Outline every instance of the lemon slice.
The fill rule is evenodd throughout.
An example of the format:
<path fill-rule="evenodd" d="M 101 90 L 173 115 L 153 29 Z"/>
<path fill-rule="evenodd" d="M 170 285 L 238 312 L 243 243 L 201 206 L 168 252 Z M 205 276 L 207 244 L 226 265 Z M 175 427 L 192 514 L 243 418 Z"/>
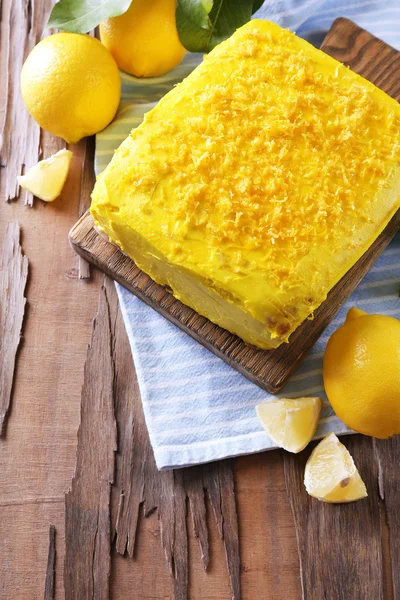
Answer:
<path fill-rule="evenodd" d="M 21 187 L 27 190 L 37 197 L 48 202 L 55 200 L 60 194 L 65 183 L 69 170 L 72 158 L 72 152 L 66 149 L 63 149 L 52 156 L 35 164 L 25 175 L 18 177 L 18 182 Z"/>
<path fill-rule="evenodd" d="M 366 487 L 360 476 L 358 471 L 350 454 L 346 448 L 338 439 L 335 434 L 331 433 L 326 437 L 316 446 L 306 464 L 304 481 L 307 492 L 312 496 L 326 502 L 336 503 L 351 502 L 366 497 L 367 493 Z"/>
<path fill-rule="evenodd" d="M 277 445 L 292 453 L 297 453 L 304 449 L 312 438 L 316 429 L 318 423 L 322 402 L 319 397 L 308 397 L 295 399 L 281 399 L 260 404 L 256 408 L 257 413 L 263 427 L 268 435 Z"/>

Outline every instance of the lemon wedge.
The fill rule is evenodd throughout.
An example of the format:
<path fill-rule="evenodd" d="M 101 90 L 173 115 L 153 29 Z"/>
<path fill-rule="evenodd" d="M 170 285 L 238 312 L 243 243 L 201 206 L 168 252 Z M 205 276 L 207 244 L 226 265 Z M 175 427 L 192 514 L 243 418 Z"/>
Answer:
<path fill-rule="evenodd" d="M 335 503 L 351 502 L 368 496 L 365 484 L 364 484 L 350 454 L 346 448 L 338 439 L 335 434 L 331 433 L 316 446 L 306 464 L 304 481 L 307 492 L 312 496 L 326 502 Z"/>
<path fill-rule="evenodd" d="M 18 177 L 18 182 L 21 187 L 27 190 L 37 197 L 47 202 L 55 200 L 60 194 L 65 183 L 69 170 L 73 154 L 68 149 L 63 149 L 52 156 L 39 162 L 28 170 L 26 174 Z"/>
<path fill-rule="evenodd" d="M 304 449 L 313 437 L 318 423 L 322 402 L 319 397 L 306 397 L 295 399 L 281 399 L 269 402 L 265 402 L 256 406 L 257 413 L 263 427 L 270 438 L 280 447 L 292 453 L 297 453 Z"/>

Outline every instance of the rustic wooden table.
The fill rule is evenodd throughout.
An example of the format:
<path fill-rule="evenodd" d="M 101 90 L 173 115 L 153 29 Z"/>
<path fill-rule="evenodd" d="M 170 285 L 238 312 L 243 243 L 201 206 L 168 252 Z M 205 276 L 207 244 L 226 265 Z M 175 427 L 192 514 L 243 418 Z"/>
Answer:
<path fill-rule="evenodd" d="M 93 179 L 93 140 L 84 140 L 70 148 L 74 154 L 71 172 L 61 198 L 49 206 L 35 200 L 32 208 L 24 204 L 24 197 L 0 205 L 0 234 L 2 240 L 9 222 L 20 221 L 22 248 L 30 263 L 23 337 L 14 374 L 12 405 L 0 446 L 0 599 L 32 600 L 52 597 L 51 567 L 45 590 L 50 524 L 56 525 L 55 598 L 164 600 L 188 597 L 194 600 L 227 600 L 233 594 L 246 600 L 274 599 L 387 600 L 400 598 L 400 493 L 398 475 L 400 456 L 400 438 L 382 442 L 354 435 L 346 440 L 370 492 L 368 499 L 351 505 L 329 506 L 307 497 L 301 480 L 308 451 L 294 457 L 277 451 L 198 468 L 160 474 L 155 470 L 144 424 L 134 370 L 112 283 L 101 275 L 79 260 L 66 242 L 69 229 L 86 208 Z M 27 115 L 19 95 L 19 73 L 25 56 L 40 38 L 51 1 L 3 0 L 1 7 L 0 131 L 2 135 L 0 180 L 2 199 L 16 198 L 16 176 L 41 156 L 48 156 L 64 144 L 40 130 Z M 118 432 L 118 451 L 114 458 L 117 443 L 114 413 Z M 91 323 L 98 311 L 94 335 Z M 108 568 L 112 572 L 108 591 Z M 203 569 L 209 555 L 208 570 Z M 110 536 L 113 541 L 110 559 Z"/>

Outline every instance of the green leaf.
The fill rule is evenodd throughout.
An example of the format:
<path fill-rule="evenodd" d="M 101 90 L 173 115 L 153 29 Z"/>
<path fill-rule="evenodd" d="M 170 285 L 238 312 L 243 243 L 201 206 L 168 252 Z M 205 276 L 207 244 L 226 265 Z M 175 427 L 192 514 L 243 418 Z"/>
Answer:
<path fill-rule="evenodd" d="M 208 16 L 212 8 L 213 4 L 213 0 L 186 0 L 183 7 L 182 7 L 185 13 L 186 18 L 196 25 L 201 28 L 207 28 L 209 25 L 209 20 Z"/>
<path fill-rule="evenodd" d="M 65 31 L 80 33 L 86 33 L 92 30 L 103 21 L 108 18 L 121 15 L 128 10 L 132 0 L 60 0 L 53 8 L 49 17 L 48 28 L 56 28 Z"/>
<path fill-rule="evenodd" d="M 213 0 L 201 0 L 202 3 L 208 15 L 208 12 L 209 14 L 211 10 L 213 5 Z"/>
<path fill-rule="evenodd" d="M 264 1 L 265 0 L 254 0 L 253 3 L 252 14 L 253 14 L 263 5 Z"/>
<path fill-rule="evenodd" d="M 252 13 L 254 3 L 257 7 L 260 0 L 214 0 L 210 13 L 208 14 L 207 23 L 200 25 L 198 19 L 194 14 L 193 7 L 194 0 L 178 0 L 176 14 L 176 18 L 178 33 L 181 41 L 187 50 L 194 52 L 208 52 L 221 42 L 226 39 L 238 28 L 250 20 Z"/>

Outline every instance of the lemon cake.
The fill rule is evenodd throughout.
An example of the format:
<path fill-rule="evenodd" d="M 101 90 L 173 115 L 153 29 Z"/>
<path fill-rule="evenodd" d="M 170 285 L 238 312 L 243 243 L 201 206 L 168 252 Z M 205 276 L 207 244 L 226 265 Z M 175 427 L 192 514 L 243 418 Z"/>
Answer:
<path fill-rule="evenodd" d="M 260 348 L 278 347 L 325 299 L 329 291 L 370 246 L 400 206 L 400 105 L 365 79 L 295 35 L 268 21 L 252 20 L 214 49 L 190 76 L 168 93 L 119 147 L 107 169 L 98 177 L 92 196 L 91 213 L 97 227 L 135 261 L 138 266 L 160 284 L 169 286 L 175 297 L 209 319 Z"/>

